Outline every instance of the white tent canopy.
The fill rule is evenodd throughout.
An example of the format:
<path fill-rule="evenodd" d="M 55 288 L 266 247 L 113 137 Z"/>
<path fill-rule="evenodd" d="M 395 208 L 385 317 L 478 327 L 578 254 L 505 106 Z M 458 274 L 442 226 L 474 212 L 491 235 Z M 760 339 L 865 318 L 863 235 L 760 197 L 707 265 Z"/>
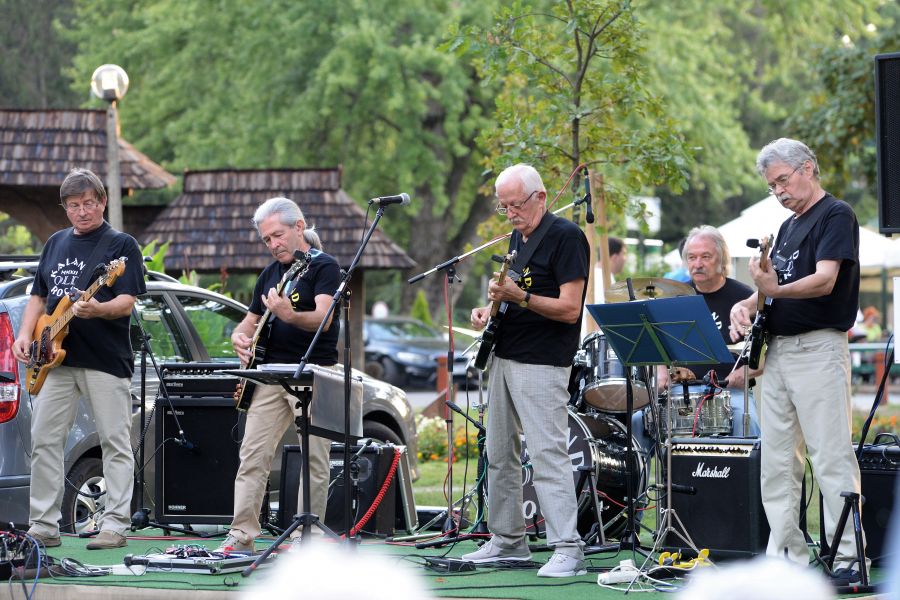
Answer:
<path fill-rule="evenodd" d="M 742 211 L 741 216 L 718 227 L 726 241 L 733 260 L 747 258 L 758 255 L 758 250 L 747 246 L 746 241 L 751 238 L 763 238 L 771 234 L 775 235 L 783 221 L 794 213 L 783 207 L 774 196 L 770 196 Z M 895 242 L 865 227 L 860 227 L 860 267 L 880 267 L 887 268 L 900 266 L 900 240 Z M 664 257 L 665 262 L 675 269 L 682 264 L 677 248 Z M 736 271 L 733 264 L 732 272 Z"/>

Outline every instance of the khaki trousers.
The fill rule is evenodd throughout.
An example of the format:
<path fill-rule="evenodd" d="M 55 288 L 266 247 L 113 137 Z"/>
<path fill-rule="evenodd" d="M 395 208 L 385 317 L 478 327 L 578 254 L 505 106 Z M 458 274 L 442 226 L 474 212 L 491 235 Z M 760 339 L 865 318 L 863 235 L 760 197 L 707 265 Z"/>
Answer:
<path fill-rule="evenodd" d="M 234 494 L 234 517 L 230 528 L 232 534 L 244 543 L 249 543 L 260 534 L 259 518 L 266 486 L 276 452 L 281 449 L 281 439 L 288 427 L 296 429 L 295 418 L 301 413 L 293 407 L 300 401 L 277 385 L 258 385 L 255 389 L 252 402 L 247 412 L 246 427 L 239 454 L 240 464 L 235 481 Z M 318 515 L 320 522 L 324 522 L 327 504 L 330 473 L 330 439 L 309 435 L 310 458 L 310 512 Z M 282 498 L 291 493 L 298 493 L 298 510 L 303 513 L 302 476 L 299 490 L 281 490 Z M 299 527 L 294 534 L 300 535 Z"/>
<path fill-rule="evenodd" d="M 130 436 L 132 409 L 129 380 L 91 369 L 61 366 L 49 371 L 41 391 L 34 400 L 31 429 L 32 442 L 30 504 L 31 531 L 48 536 L 58 535 L 65 481 L 64 448 L 74 421 L 81 396 L 87 396 L 101 445 L 106 494 L 101 500 L 106 506 L 98 524 L 101 529 L 123 534 L 131 525 L 131 503 L 133 487 L 134 463 Z"/>
<path fill-rule="evenodd" d="M 761 492 L 766 515 L 772 529 L 766 554 L 783 557 L 786 548 L 790 559 L 805 565 L 809 560 L 809 553 L 802 533 L 798 526 L 805 451 L 809 454 L 815 476 L 823 495 L 826 539 L 831 542 L 844 502 L 840 494 L 846 491 L 860 493 L 860 472 L 851 443 L 851 413 L 850 364 L 846 333 L 833 330 L 818 330 L 794 336 L 770 336 L 765 365 L 765 382 L 761 397 Z M 848 567 L 856 555 L 852 518 L 848 520 L 839 545 L 834 567 Z"/>

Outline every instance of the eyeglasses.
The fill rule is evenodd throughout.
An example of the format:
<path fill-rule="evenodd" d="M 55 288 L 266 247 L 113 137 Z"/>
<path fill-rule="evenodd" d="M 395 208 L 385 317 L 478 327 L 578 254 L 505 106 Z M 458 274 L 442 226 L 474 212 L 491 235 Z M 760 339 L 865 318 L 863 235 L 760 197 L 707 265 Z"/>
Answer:
<path fill-rule="evenodd" d="M 519 211 L 532 197 L 538 191 L 535 190 L 523 201 L 517 204 L 512 204 L 505 206 L 498 203 L 496 208 L 496 212 L 501 215 L 506 215 L 510 209 Z"/>
<path fill-rule="evenodd" d="M 805 166 L 805 162 L 792 171 L 790 174 L 783 175 L 777 178 L 767 187 L 769 194 L 774 194 L 777 187 L 785 188 L 792 177 L 796 172 Z"/>
<path fill-rule="evenodd" d="M 78 214 L 83 208 L 86 212 L 90 212 L 96 209 L 101 204 L 95 200 L 88 200 L 80 204 L 76 204 L 66 203 L 61 205 L 67 213 L 74 214 Z"/>

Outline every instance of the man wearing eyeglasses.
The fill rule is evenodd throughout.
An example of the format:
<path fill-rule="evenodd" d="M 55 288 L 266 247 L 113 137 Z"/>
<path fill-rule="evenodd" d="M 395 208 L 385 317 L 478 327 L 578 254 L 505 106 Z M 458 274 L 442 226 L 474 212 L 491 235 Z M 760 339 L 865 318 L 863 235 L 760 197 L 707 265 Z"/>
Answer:
<path fill-rule="evenodd" d="M 101 180 L 88 169 L 72 169 L 60 187 L 60 200 L 72 227 L 53 234 L 45 244 L 13 352 L 19 362 L 28 363 L 32 353 L 32 337 L 40 316 L 53 313 L 64 295 L 73 300 L 69 330 L 61 345 L 66 354 L 60 366 L 49 370 L 39 393 L 33 399 L 29 534 L 46 547 L 60 546 L 60 525 L 72 531 L 74 514 L 61 515 L 61 505 L 65 486 L 81 487 L 82 481 L 65 482 L 63 458 L 64 444 L 74 421 L 80 397 L 88 398 L 101 442 L 104 480 L 106 485 L 105 510 L 99 520 L 100 534 L 86 546 L 89 550 L 126 546 L 125 533 L 130 524 L 134 464 L 130 437 L 131 409 L 130 385 L 134 361 L 129 333 L 130 319 L 136 296 L 146 292 L 141 251 L 132 236 L 113 230 L 103 217 L 107 197 Z M 110 285 L 102 285 L 90 300 L 77 299 L 96 277 L 95 269 L 121 257 L 126 257 L 124 272 Z"/>
<path fill-rule="evenodd" d="M 757 157 L 757 169 L 780 202 L 795 214 L 781 225 L 773 247 L 771 268 L 761 269 L 758 258 L 751 261 L 749 270 L 759 291 L 731 308 L 732 339 L 736 341 L 752 322 L 759 292 L 768 298 L 766 374 L 761 396 L 762 498 L 771 530 L 767 554 L 785 556 L 804 565 L 809 562 L 807 545 L 798 524 L 804 468 L 804 442 L 824 499 L 825 531 L 830 542 L 844 504 L 843 492 L 860 493 L 860 471 L 851 444 L 851 417 L 850 360 L 846 334 L 855 322 L 859 292 L 859 226 L 852 208 L 825 191 L 819 182 L 819 169 L 815 155 L 804 143 L 783 137 L 765 146 Z M 859 581 L 853 525 L 844 528 L 834 565 L 837 582 Z"/>
<path fill-rule="evenodd" d="M 509 247 L 520 255 L 531 254 L 522 267 L 518 285 L 509 278 L 489 283 L 489 301 L 508 303 L 496 333 L 496 343 L 490 369 L 486 454 L 488 463 L 488 525 L 493 537 L 477 551 L 462 556 L 463 560 L 479 563 L 531 560 L 531 556 L 525 537 L 520 433 L 524 433 L 534 474 L 534 486 L 546 525 L 547 543 L 556 550 L 537 575 L 547 577 L 567 577 L 584 574 L 583 543 L 576 528 L 577 510 L 571 462 L 568 452 L 568 384 L 572 361 L 578 345 L 589 264 L 589 247 L 585 235 L 576 224 L 548 213 L 546 203 L 547 195 L 539 173 L 530 165 L 519 164 L 502 171 L 495 183 L 498 213 L 505 215 L 514 228 Z M 485 327 L 490 317 L 490 305 L 472 310 L 471 323 L 476 330 Z"/>

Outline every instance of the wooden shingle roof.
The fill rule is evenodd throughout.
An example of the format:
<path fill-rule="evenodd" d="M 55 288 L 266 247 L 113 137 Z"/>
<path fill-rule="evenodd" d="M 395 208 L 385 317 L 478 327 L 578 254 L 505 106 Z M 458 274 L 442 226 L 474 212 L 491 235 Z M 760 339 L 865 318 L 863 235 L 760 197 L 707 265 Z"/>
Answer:
<path fill-rule="evenodd" d="M 0 185 L 45 187 L 58 187 L 69 170 L 74 167 L 88 168 L 95 173 L 105 182 L 107 171 L 106 148 L 106 110 L 36 110 L 0 109 Z M 176 178 L 120 137 L 119 141 L 121 188 L 126 189 L 151 189 L 162 188 L 174 183 Z"/>
<path fill-rule="evenodd" d="M 273 261 L 250 220 L 257 207 L 270 197 L 283 196 L 295 200 L 303 211 L 307 226 L 314 225 L 319 233 L 326 252 L 336 257 L 342 266 L 349 265 L 368 225 L 364 212 L 341 188 L 341 170 L 326 169 L 225 170 L 185 171 L 183 193 L 155 219 L 142 236 L 144 243 L 154 240 L 171 242 L 166 257 L 166 269 L 217 272 L 223 267 L 233 272 L 257 272 Z M 416 263 L 380 230 L 376 229 L 360 261 L 360 267 L 380 269 L 413 267 Z"/>

